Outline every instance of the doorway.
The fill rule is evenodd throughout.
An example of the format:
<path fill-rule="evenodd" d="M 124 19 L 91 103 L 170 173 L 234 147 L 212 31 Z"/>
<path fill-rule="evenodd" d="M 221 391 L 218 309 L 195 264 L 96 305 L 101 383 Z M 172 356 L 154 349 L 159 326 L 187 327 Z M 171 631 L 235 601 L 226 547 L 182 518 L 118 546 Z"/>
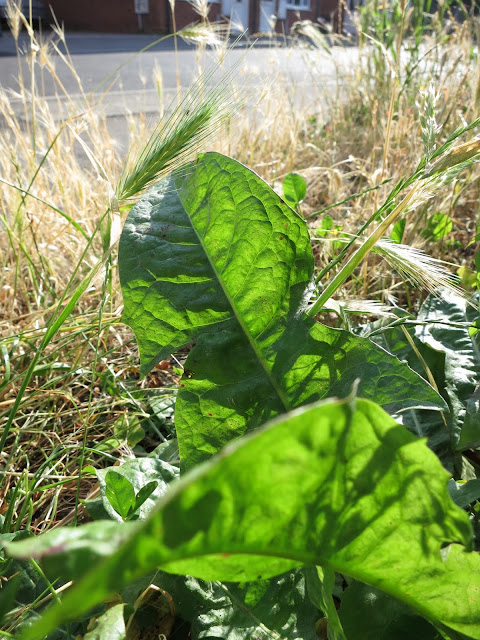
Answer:
<path fill-rule="evenodd" d="M 222 0 L 222 11 L 223 15 L 229 18 L 231 22 L 231 33 L 241 33 L 248 30 L 249 22 L 249 0 Z"/>
<path fill-rule="evenodd" d="M 277 17 L 275 12 L 276 6 L 276 0 L 260 0 L 260 7 L 259 32 L 262 33 L 269 34 L 273 32 L 275 28 L 275 24 Z"/>

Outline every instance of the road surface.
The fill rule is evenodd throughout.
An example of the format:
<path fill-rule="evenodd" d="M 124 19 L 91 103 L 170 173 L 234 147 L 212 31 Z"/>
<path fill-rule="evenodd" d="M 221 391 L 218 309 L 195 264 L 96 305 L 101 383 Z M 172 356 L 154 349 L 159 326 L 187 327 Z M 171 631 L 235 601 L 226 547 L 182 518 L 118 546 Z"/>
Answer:
<path fill-rule="evenodd" d="M 155 42 L 156 37 L 144 35 L 92 34 L 70 33 L 66 36 L 71 59 L 78 80 L 58 54 L 52 53 L 56 73 L 70 99 L 82 110 L 82 92 L 91 96 L 108 118 L 109 128 L 118 141 L 120 148 L 126 148 L 128 134 L 124 119 L 126 113 L 157 116 L 159 109 L 158 83 L 154 80 L 160 76 L 164 101 L 168 104 L 175 97 L 177 90 L 177 66 L 182 89 L 189 88 L 201 70 L 216 68 L 212 81 L 217 81 L 234 66 L 236 77 L 245 88 L 265 88 L 280 77 L 290 88 L 296 102 L 313 103 L 322 95 L 336 90 L 337 72 L 353 69 L 359 56 L 356 47 L 333 47 L 331 55 L 322 50 L 309 50 L 297 47 L 279 47 L 265 42 L 250 49 L 245 46 L 236 47 L 227 54 L 222 68 L 218 70 L 218 54 L 212 49 L 199 58 L 196 50 L 180 41 L 177 55 L 171 38 L 156 44 L 146 51 L 138 53 L 143 48 Z M 0 88 L 15 92 L 18 87 L 18 62 L 12 37 L 5 33 L 0 39 Z M 36 85 L 47 99 L 57 120 L 61 120 L 65 115 L 65 99 L 49 73 L 42 73 L 37 64 Z M 29 40 L 23 33 L 21 47 L 24 52 L 21 61 L 25 82 L 29 85 Z M 12 94 L 10 103 L 18 114 L 24 113 L 21 101 Z"/>

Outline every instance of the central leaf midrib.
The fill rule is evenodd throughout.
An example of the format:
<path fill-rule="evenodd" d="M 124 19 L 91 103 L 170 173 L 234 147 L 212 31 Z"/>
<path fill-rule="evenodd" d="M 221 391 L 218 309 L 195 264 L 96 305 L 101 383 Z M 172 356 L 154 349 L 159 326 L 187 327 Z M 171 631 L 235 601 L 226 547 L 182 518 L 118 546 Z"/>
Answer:
<path fill-rule="evenodd" d="M 223 281 L 211 258 L 210 254 L 206 247 L 201 236 L 194 223 L 193 218 L 187 210 L 180 195 L 180 190 L 176 183 L 176 179 L 174 179 L 178 199 L 186 215 L 190 222 L 191 226 L 206 257 L 214 275 L 232 310 L 234 316 L 240 326 L 263 369 L 272 386 L 276 392 L 286 411 L 293 408 L 277 384 L 275 379 L 268 368 L 266 360 L 259 349 L 256 342 L 246 326 L 241 315 L 238 311 L 232 297 L 227 289 L 224 285 Z"/>

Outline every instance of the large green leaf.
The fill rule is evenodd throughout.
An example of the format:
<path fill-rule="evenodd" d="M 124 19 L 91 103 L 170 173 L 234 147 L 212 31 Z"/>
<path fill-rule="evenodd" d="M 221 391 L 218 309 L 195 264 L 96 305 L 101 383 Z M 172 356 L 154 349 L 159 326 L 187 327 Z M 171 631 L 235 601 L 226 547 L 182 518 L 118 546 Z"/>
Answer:
<path fill-rule="evenodd" d="M 315 623 L 321 615 L 319 611 L 306 597 L 305 580 L 302 570 L 295 570 L 268 580 L 251 582 L 242 585 L 231 583 L 207 582 L 188 576 L 184 577 L 160 572 L 154 578 L 156 584 L 171 595 L 179 616 L 191 624 L 191 640 L 203 640 L 214 638 L 220 640 L 271 640 L 275 638 L 293 640 L 318 640 L 315 630 Z"/>
<path fill-rule="evenodd" d="M 347 638 L 354 640 L 441 640 L 441 634 L 425 620 L 412 612 L 405 604 L 370 586 L 359 582 L 353 582 L 345 591 L 342 596 L 339 614 Z"/>
<path fill-rule="evenodd" d="M 461 450 L 480 443 L 480 413 L 478 407 L 478 400 L 474 395 L 480 378 L 479 333 L 472 337 L 468 329 L 478 316 L 478 311 L 470 306 L 462 297 L 446 291 L 441 299 L 430 295 L 420 309 L 418 319 L 427 323 L 417 329 L 417 335 L 421 341 L 445 355 L 445 388 L 448 395 L 450 412 L 447 418 L 452 443 Z"/>
<path fill-rule="evenodd" d="M 480 443 L 480 417 L 478 381 L 480 377 L 479 334 L 472 336 L 469 330 L 472 323 L 478 316 L 478 312 L 461 297 L 445 290 L 440 298 L 431 294 L 425 301 L 418 314 L 418 325 L 409 327 L 410 342 L 406 338 L 401 326 L 395 326 L 375 335 L 372 339 L 391 353 L 404 360 L 419 374 L 426 376 L 425 363 L 436 382 L 437 387 L 447 403 L 449 410 L 442 416 L 436 411 L 414 410 L 402 416 L 402 421 L 419 435 L 428 437 L 429 444 L 448 469 L 453 471 L 460 451 Z M 365 330 L 380 329 L 382 322 L 378 322 L 364 328 Z M 400 312 L 404 317 L 409 316 L 404 312 Z M 424 361 L 419 360 L 418 353 Z"/>
<path fill-rule="evenodd" d="M 111 548 L 111 557 L 96 564 L 64 598 L 63 605 L 53 607 L 25 638 L 40 638 L 61 621 L 77 616 L 128 582 L 156 567 L 175 573 L 184 573 L 207 580 L 246 581 L 265 579 L 303 565 L 323 565 L 367 583 L 405 602 L 416 612 L 443 629 L 452 629 L 474 639 L 480 639 L 480 557 L 462 547 L 471 543 L 471 527 L 467 515 L 452 503 L 447 490 L 448 475 L 430 450 L 372 402 L 359 400 L 355 408 L 349 401 L 325 402 L 297 410 L 226 448 L 221 454 L 188 474 L 171 486 L 149 518 L 137 524 L 117 525 L 124 533 L 125 541 Z M 50 544 L 49 533 L 35 540 L 7 544 L 7 551 L 16 557 L 54 555 L 58 537 Z M 66 536 L 61 549 L 69 550 Z M 87 538 L 88 525 L 80 529 Z M 98 522 L 92 524 L 98 534 Z"/>
<path fill-rule="evenodd" d="M 285 325 L 287 318 L 298 311 L 313 270 L 313 259 L 308 232 L 304 221 L 278 197 L 268 185 L 241 164 L 218 154 L 206 154 L 158 184 L 130 211 L 120 243 L 119 266 L 125 305 L 124 318 L 134 329 L 139 345 L 143 373 L 148 372 L 162 357 L 195 340 L 206 331 L 217 332 L 226 327 L 238 332 L 238 322 L 251 344 L 271 327 L 272 320 Z"/>
<path fill-rule="evenodd" d="M 211 152 L 155 186 L 130 212 L 120 241 L 119 266 L 125 307 L 123 320 L 133 328 L 139 345 L 143 374 L 176 349 L 196 343 L 185 364 L 186 370 L 178 397 L 175 420 L 182 462 L 188 467 L 219 451 L 226 443 L 290 409 L 324 397 L 348 395 L 353 380 L 360 379 L 359 394 L 374 399 L 388 410 L 397 411 L 415 407 L 443 407 L 443 402 L 430 386 L 402 363 L 367 340 L 316 323 L 304 313 L 309 298 L 313 274 L 313 256 L 306 224 L 264 181 L 236 161 Z"/>
<path fill-rule="evenodd" d="M 190 625 L 188 637 L 194 640 L 273 640 L 318 640 L 314 626 L 322 614 L 306 595 L 305 569 L 296 569 L 271 579 L 240 584 L 215 581 L 205 581 L 189 576 L 171 574 L 157 570 L 131 583 L 121 590 L 120 594 L 124 601 L 133 605 L 141 593 L 152 583 L 168 593 L 174 604 L 176 616 Z"/>
<path fill-rule="evenodd" d="M 445 386 L 445 353 L 434 348 L 420 340 L 416 334 L 415 318 L 401 309 L 394 309 L 395 315 L 405 319 L 406 324 L 398 325 L 390 318 L 381 319 L 358 328 L 362 335 L 368 335 L 373 332 L 372 340 L 377 344 L 403 361 L 407 362 L 412 369 L 425 378 L 427 377 L 426 364 L 443 398 L 448 402 L 448 396 Z M 446 469 L 453 472 L 456 454 L 455 445 L 452 439 L 447 420 L 448 411 L 443 416 L 437 411 L 431 411 L 423 409 L 414 409 L 395 417 L 419 437 L 427 437 L 429 446 L 441 460 Z"/>

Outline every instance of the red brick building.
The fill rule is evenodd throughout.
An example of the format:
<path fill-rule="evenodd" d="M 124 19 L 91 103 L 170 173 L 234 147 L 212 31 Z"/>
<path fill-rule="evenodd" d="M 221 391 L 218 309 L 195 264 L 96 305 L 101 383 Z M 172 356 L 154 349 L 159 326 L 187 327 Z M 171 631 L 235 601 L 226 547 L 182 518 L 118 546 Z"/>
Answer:
<path fill-rule="evenodd" d="M 57 18 L 68 29 L 108 32 L 124 32 L 171 33 L 173 24 L 169 0 L 64 0 L 43 0 L 46 4 L 51 6 Z M 210 3 L 209 21 L 214 22 L 229 18 L 242 30 L 247 30 L 250 34 L 270 32 L 274 30 L 279 33 L 289 33 L 292 24 L 299 20 L 311 20 L 315 22 L 319 18 L 336 25 L 340 0 L 215 0 Z M 175 0 L 175 15 L 177 30 L 198 21 L 199 17 L 187 0 Z"/>

